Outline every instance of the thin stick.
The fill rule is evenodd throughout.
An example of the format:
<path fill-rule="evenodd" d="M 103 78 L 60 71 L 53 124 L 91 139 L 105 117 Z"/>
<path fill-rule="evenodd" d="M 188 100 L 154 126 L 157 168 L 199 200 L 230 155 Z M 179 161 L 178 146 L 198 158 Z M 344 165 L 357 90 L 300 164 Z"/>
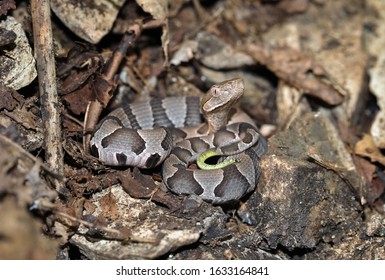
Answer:
<path fill-rule="evenodd" d="M 116 74 L 117 70 L 127 51 L 128 47 L 134 43 L 141 32 L 141 27 L 139 24 L 135 24 L 129 31 L 125 33 L 122 39 L 118 48 L 114 52 L 105 71 L 105 73 L 101 76 L 101 80 L 104 80 L 108 90 L 105 93 L 104 91 L 96 93 L 101 100 L 96 99 L 90 102 L 87 108 L 85 117 L 84 128 L 83 147 L 85 152 L 88 153 L 89 151 L 89 142 L 91 137 L 91 133 L 95 127 L 99 119 L 99 117 L 103 109 L 107 105 L 109 101 L 112 96 L 112 92 L 115 86 L 113 82 L 114 75 Z M 99 90 L 99 87 L 96 87 L 96 90 Z"/>
<path fill-rule="evenodd" d="M 198 15 L 200 22 L 204 22 L 205 21 L 209 18 L 210 18 L 208 14 L 202 6 L 199 0 L 193 0 L 193 4 L 196 11 Z"/>
<path fill-rule="evenodd" d="M 125 234 L 119 230 L 110 228 L 83 220 L 72 216 L 60 211 L 54 211 L 55 215 L 63 217 L 64 219 L 68 219 L 74 222 L 77 222 L 81 224 L 90 229 L 96 229 L 111 235 L 110 237 L 111 239 L 120 240 L 126 240 L 128 239 L 133 242 L 144 243 L 150 243 L 154 244 L 158 241 L 154 238 L 152 239 L 148 238 L 144 238 L 130 234 Z"/>
<path fill-rule="evenodd" d="M 62 145 L 60 110 L 60 103 L 56 86 L 56 76 L 51 22 L 50 5 L 50 0 L 31 0 L 31 10 L 33 27 L 35 56 L 37 61 L 37 66 L 41 106 L 41 112 L 44 131 L 44 136 L 45 160 L 49 168 L 58 174 L 62 176 L 64 168 L 64 159 Z M 58 192 L 64 194 L 65 190 L 64 185 L 55 179 L 55 187 Z"/>
<path fill-rule="evenodd" d="M 112 96 L 112 94 L 116 86 L 113 80 L 117 72 L 120 65 L 124 58 L 129 47 L 133 46 L 143 30 L 149 28 L 154 28 L 162 25 L 163 21 L 155 20 L 145 24 L 138 22 L 131 25 L 125 33 L 118 47 L 114 52 L 102 76 L 100 77 L 103 82 L 99 84 L 105 86 L 104 88 L 100 86 L 96 86 L 96 91 L 97 99 L 90 102 L 86 111 L 84 126 L 83 148 L 87 154 L 89 151 L 89 142 L 91 137 L 91 133 L 94 129 L 99 119 L 99 117 L 102 111 L 107 105 Z"/>

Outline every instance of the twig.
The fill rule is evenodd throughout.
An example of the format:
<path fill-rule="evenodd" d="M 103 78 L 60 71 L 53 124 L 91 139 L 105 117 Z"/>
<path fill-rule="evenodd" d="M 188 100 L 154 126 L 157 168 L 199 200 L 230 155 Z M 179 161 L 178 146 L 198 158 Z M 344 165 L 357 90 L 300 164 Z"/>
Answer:
<path fill-rule="evenodd" d="M 33 27 L 35 56 L 37 61 L 37 66 L 41 106 L 41 112 L 44 131 L 44 136 L 45 160 L 49 168 L 61 176 L 64 170 L 64 159 L 62 145 L 60 110 L 60 103 L 56 86 L 56 76 L 51 22 L 50 13 L 50 0 L 31 0 L 31 10 Z M 65 189 L 64 184 L 54 179 L 55 189 L 61 194 L 65 194 Z"/>
<path fill-rule="evenodd" d="M 208 14 L 202 6 L 199 0 L 193 0 L 193 4 L 196 11 L 198 15 L 200 22 L 204 22 L 205 21 L 209 18 L 210 18 Z"/>
<path fill-rule="evenodd" d="M 112 94 L 116 86 L 113 80 L 116 73 L 120 64 L 123 59 L 128 48 L 130 46 L 135 42 L 140 33 L 141 29 L 136 26 L 137 28 L 129 31 L 125 33 L 119 46 L 114 52 L 106 70 L 105 73 L 96 79 L 93 85 L 93 88 L 96 95 L 96 99 L 90 102 L 87 108 L 85 118 L 84 126 L 83 149 L 87 154 L 89 150 L 89 142 L 91 137 L 91 133 L 94 129 L 98 121 L 100 115 L 102 111 L 107 105 L 112 96 Z"/>
<path fill-rule="evenodd" d="M 85 126 L 84 125 L 84 123 L 76 118 L 67 113 L 63 113 L 63 117 L 69 120 L 70 121 L 71 121 L 81 127 Z"/>
<path fill-rule="evenodd" d="M 105 108 L 111 98 L 116 86 L 114 79 L 120 65 L 124 58 L 129 47 L 133 46 L 143 29 L 149 29 L 161 26 L 163 22 L 158 20 L 154 20 L 143 24 L 140 22 L 135 23 L 128 28 L 122 39 L 118 48 L 114 52 L 106 69 L 103 74 L 96 79 L 93 85 L 93 89 L 97 98 L 90 102 L 86 111 L 84 126 L 83 148 L 85 152 L 89 153 L 89 143 L 92 132 L 96 126 L 103 108 Z"/>
<path fill-rule="evenodd" d="M 150 243 L 154 244 L 158 241 L 156 239 L 144 238 L 133 235 L 129 233 L 124 233 L 118 230 L 109 228 L 101 225 L 97 225 L 96 223 L 92 223 L 72 216 L 60 211 L 54 211 L 55 216 L 60 216 L 65 219 L 81 224 L 87 228 L 90 229 L 95 229 L 110 235 L 109 238 L 112 239 L 123 241 L 128 240 L 133 242 L 144 243 Z"/>

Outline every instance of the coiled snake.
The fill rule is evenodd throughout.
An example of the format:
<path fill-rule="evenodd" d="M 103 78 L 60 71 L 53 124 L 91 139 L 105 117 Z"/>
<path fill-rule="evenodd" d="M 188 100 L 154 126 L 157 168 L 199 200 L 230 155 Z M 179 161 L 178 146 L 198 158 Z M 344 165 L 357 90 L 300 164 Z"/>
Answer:
<path fill-rule="evenodd" d="M 92 136 L 90 146 L 92 154 L 105 164 L 116 166 L 136 166 L 140 168 L 153 168 L 163 162 L 162 173 L 164 183 L 173 192 L 179 194 L 196 194 L 205 200 L 214 204 L 221 204 L 237 200 L 254 190 L 260 174 L 259 159 L 267 150 L 266 140 L 260 134 L 253 121 L 248 115 L 235 106 L 244 91 L 243 79 L 237 78 L 213 85 L 202 98 L 196 97 L 176 97 L 158 98 L 133 103 L 115 110 L 108 115 L 99 123 Z M 216 155 L 219 159 L 216 164 L 206 164 L 205 159 Z M 189 165 L 196 161 L 200 168 L 193 168 Z"/>

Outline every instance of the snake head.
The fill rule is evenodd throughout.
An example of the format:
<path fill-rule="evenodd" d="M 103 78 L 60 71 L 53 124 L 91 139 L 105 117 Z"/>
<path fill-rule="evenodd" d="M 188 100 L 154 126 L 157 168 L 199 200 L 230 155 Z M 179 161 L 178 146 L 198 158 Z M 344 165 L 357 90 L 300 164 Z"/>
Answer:
<path fill-rule="evenodd" d="M 201 107 L 204 114 L 217 113 L 215 112 L 221 111 L 225 112 L 229 110 L 237 103 L 239 99 L 242 95 L 244 90 L 244 81 L 240 78 L 236 78 L 230 80 L 224 81 L 220 83 L 213 85 L 202 99 L 201 103 Z"/>

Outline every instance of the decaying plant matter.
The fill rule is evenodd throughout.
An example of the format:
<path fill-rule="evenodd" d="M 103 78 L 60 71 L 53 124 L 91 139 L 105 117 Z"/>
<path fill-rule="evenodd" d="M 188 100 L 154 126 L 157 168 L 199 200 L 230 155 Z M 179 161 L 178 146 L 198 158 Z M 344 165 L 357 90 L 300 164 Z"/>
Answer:
<path fill-rule="evenodd" d="M 385 3 L 379 0 L 312 1 L 308 0 L 250 1 L 218 0 L 214 1 L 162 0 L 111 1 L 97 0 L 90 6 L 88 1 L 20 1 L 0 1 L 0 220 L 0 255 L 0 259 L 160 259 L 385 259 L 383 241 L 385 236 L 384 113 Z M 116 168 L 105 166 L 89 153 L 89 139 L 100 119 L 113 109 L 133 101 L 165 96 L 202 96 L 213 84 L 240 76 L 245 82 L 245 92 L 240 105 L 253 118 L 268 141 L 269 151 L 261 160 L 262 174 L 255 192 L 235 204 L 215 207 L 195 196 L 177 196 L 164 188 L 161 167 L 147 170 L 130 167 Z"/>

